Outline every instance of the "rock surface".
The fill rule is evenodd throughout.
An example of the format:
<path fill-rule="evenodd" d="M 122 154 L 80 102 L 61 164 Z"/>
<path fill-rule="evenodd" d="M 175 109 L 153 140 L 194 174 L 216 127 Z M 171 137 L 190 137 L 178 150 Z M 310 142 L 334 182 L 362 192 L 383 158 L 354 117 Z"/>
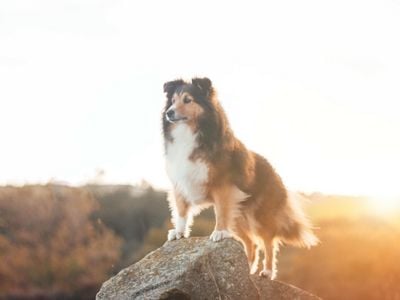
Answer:
<path fill-rule="evenodd" d="M 165 243 L 162 247 L 152 252 L 140 261 L 126 268 L 104 283 L 96 296 L 96 300 L 113 299 L 227 299 L 294 299 L 314 300 L 319 298 L 297 288 L 277 281 L 271 281 L 265 278 L 260 278 L 256 275 L 249 275 L 249 270 L 245 254 L 240 243 L 232 239 L 226 239 L 220 242 L 213 242 L 205 238 L 190 238 Z"/>

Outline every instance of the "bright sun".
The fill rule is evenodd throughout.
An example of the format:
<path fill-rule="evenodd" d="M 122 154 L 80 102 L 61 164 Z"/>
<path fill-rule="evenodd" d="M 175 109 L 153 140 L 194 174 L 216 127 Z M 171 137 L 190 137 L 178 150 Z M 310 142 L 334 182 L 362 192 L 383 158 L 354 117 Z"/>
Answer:
<path fill-rule="evenodd" d="M 388 215 L 398 213 L 400 210 L 400 197 L 392 196 L 382 196 L 380 197 L 370 197 L 369 200 L 370 209 L 377 214 L 382 215 Z"/>

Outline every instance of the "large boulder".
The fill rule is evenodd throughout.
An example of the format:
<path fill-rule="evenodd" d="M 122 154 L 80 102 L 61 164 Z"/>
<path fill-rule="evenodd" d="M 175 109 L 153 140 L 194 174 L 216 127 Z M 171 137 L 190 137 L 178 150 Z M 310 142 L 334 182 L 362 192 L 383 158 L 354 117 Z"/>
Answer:
<path fill-rule="evenodd" d="M 245 254 L 240 243 L 232 239 L 226 239 L 220 242 L 213 242 L 205 238 L 190 238 L 165 243 L 162 247 L 152 252 L 140 261 L 124 269 L 115 276 L 106 281 L 102 286 L 96 297 L 97 300 L 112 299 L 225 299 L 295 299 L 315 300 L 319 298 L 297 288 L 277 281 L 271 281 L 265 278 L 260 278 L 256 275 L 249 275 L 249 270 Z"/>

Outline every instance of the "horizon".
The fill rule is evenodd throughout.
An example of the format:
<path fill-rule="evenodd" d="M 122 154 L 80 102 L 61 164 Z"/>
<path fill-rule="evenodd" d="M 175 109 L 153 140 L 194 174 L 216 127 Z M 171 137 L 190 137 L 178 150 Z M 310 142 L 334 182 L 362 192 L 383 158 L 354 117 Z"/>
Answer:
<path fill-rule="evenodd" d="M 70 183 L 66 181 L 61 181 L 51 179 L 46 182 L 33 182 L 0 184 L 0 187 L 13 187 L 18 188 L 26 186 L 45 186 L 50 185 L 75 188 L 82 188 L 86 186 L 100 186 L 131 187 L 135 189 L 144 189 L 151 188 L 157 191 L 165 192 L 169 192 L 172 188 L 172 186 L 170 187 L 157 186 L 148 181 L 143 179 L 137 182 L 111 182 L 95 179 L 84 182 L 76 183 Z M 321 191 L 315 190 L 311 191 L 297 190 L 287 189 L 288 192 L 293 192 L 297 194 L 304 195 L 307 197 L 317 196 L 315 197 L 340 197 L 357 198 L 369 200 L 374 197 L 384 196 L 380 195 L 354 194 L 328 193 Z M 396 196 L 392 198 L 397 198 Z"/>

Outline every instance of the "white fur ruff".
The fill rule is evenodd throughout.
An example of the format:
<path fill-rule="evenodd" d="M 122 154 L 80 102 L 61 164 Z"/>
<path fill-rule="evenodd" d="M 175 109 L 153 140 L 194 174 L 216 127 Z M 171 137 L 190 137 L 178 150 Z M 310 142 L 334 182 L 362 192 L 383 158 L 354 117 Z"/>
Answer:
<path fill-rule="evenodd" d="M 195 148 L 197 147 L 197 142 L 196 140 L 197 134 L 193 134 L 191 128 L 183 123 L 178 125 L 172 130 L 171 134 L 174 141 L 168 142 L 166 148 L 166 167 L 167 173 L 177 192 L 179 192 L 185 199 L 187 201 L 193 205 L 201 204 L 205 200 L 205 195 L 204 186 L 208 179 L 208 168 L 206 164 L 200 160 L 190 161 L 190 156 Z"/>

